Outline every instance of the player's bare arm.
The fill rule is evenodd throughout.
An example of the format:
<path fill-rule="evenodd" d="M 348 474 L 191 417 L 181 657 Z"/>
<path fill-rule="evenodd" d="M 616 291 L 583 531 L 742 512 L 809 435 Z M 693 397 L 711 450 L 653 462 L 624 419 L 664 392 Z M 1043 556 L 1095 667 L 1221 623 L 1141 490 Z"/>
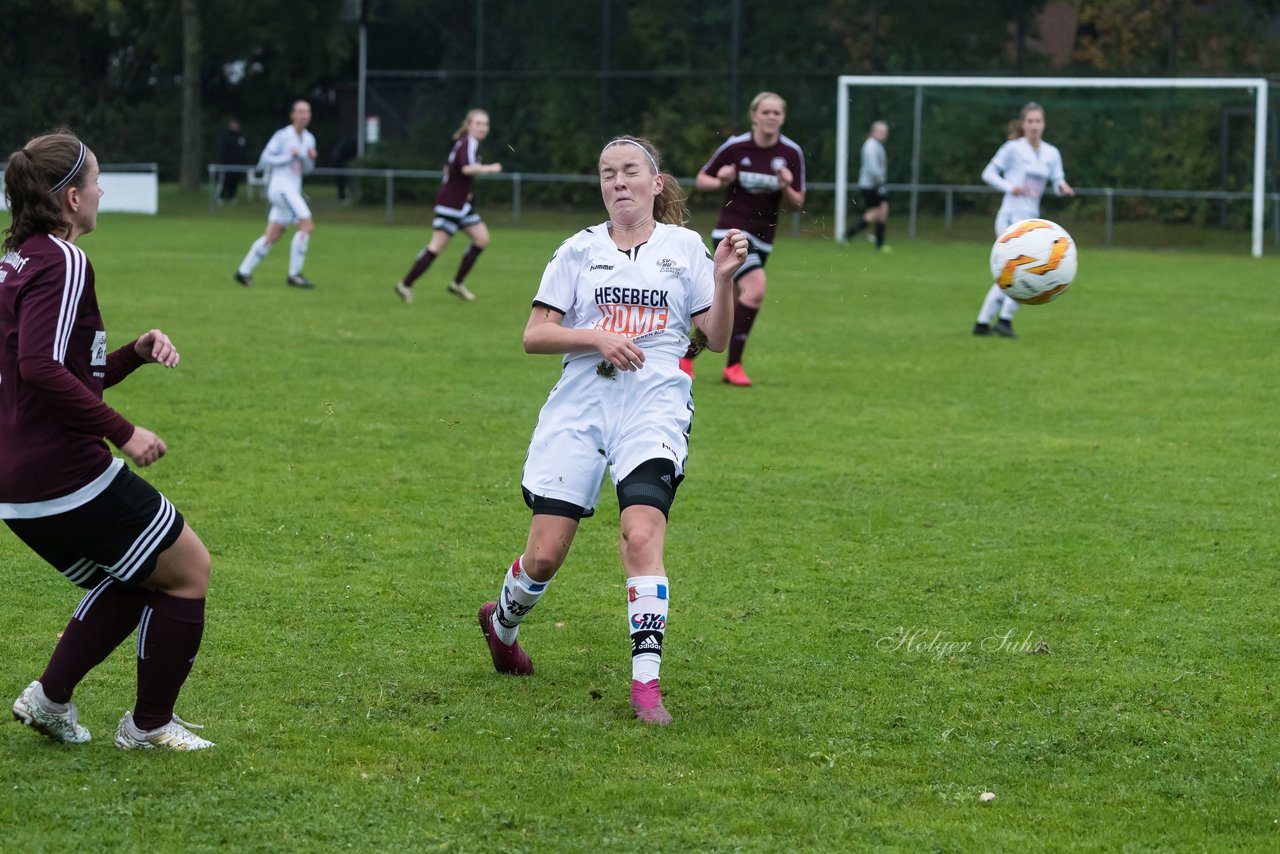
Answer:
<path fill-rule="evenodd" d="M 708 311 L 693 318 L 694 325 L 707 337 L 706 348 L 714 352 L 722 352 L 727 346 L 732 329 L 734 308 L 734 296 L 733 275 L 743 263 L 749 251 L 748 238 L 739 229 L 731 229 L 717 245 L 713 261 L 715 289 L 712 306 Z"/>
<path fill-rule="evenodd" d="M 593 329 L 573 329 L 562 326 L 564 314 L 542 306 L 534 306 L 524 332 L 523 341 L 525 352 L 533 354 L 559 355 L 597 350 L 603 358 L 622 370 L 637 370 L 643 363 L 645 358 L 642 349 L 629 338 L 614 333 Z"/>
<path fill-rule="evenodd" d="M 793 187 L 794 175 L 788 167 L 784 166 L 775 172 L 782 195 L 782 205 L 789 210 L 801 210 L 804 204 L 805 194 Z"/>
<path fill-rule="evenodd" d="M 695 185 L 698 190 L 709 191 L 722 189 L 736 179 L 736 167 L 730 164 L 722 167 L 715 176 L 700 172 L 695 176 Z"/>

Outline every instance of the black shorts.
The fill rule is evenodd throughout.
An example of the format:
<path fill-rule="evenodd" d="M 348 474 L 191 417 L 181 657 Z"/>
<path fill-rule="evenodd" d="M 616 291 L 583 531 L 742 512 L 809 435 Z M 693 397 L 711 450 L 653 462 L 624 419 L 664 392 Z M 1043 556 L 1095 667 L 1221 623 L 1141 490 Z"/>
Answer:
<path fill-rule="evenodd" d="M 467 202 L 461 210 L 454 209 L 442 206 L 436 206 L 434 210 L 435 215 L 432 224 L 433 230 L 440 230 L 451 236 L 461 229 L 465 229 L 482 222 L 482 218 L 473 208 L 471 202 Z"/>
<path fill-rule="evenodd" d="M 883 186 L 869 189 L 863 188 L 864 204 L 867 210 L 878 207 L 881 204 L 888 201 L 887 188 Z"/>
<path fill-rule="evenodd" d="M 753 235 L 748 235 L 749 244 L 747 256 L 732 277 L 733 282 L 736 283 L 747 274 L 755 270 L 764 268 L 770 255 L 770 251 L 762 248 L 759 241 Z M 710 238 L 713 252 L 719 243 L 727 235 L 728 229 L 717 228 L 712 233 Z"/>
<path fill-rule="evenodd" d="M 177 540 L 185 524 L 183 517 L 160 492 L 125 467 L 102 492 L 85 504 L 65 512 L 45 517 L 5 520 L 7 525 L 34 551 L 71 581 L 82 588 L 91 589 L 108 576 L 128 587 L 137 587 L 153 573 L 159 555 Z"/>

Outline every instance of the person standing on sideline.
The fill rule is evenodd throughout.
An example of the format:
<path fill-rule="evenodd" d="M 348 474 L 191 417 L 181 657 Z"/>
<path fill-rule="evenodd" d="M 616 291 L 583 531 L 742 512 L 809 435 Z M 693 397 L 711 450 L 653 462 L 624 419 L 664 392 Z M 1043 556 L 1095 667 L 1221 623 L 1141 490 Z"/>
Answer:
<path fill-rule="evenodd" d="M 546 267 L 522 338 L 525 351 L 537 354 L 563 354 L 563 370 L 540 413 L 528 448 L 521 489 L 533 516 L 524 552 L 506 570 L 498 599 L 484 604 L 477 615 L 495 668 L 501 674 L 532 675 L 534 665 L 517 641 L 518 630 L 565 561 L 581 519 L 593 515 L 606 465 L 616 487 L 620 512 L 620 555 L 626 579 L 632 658 L 631 704 L 638 720 L 661 725 L 672 721 L 662 702 L 659 675 L 671 588 L 663 558 L 668 515 L 685 470 L 693 408 L 691 382 L 677 364 L 695 328 L 705 335 L 709 349 L 720 351 L 728 344 L 733 312 L 733 274 L 748 256 L 748 237 L 736 229 L 727 230 L 712 258 L 696 233 L 681 226 L 688 216 L 684 197 L 674 177 L 660 168 L 660 155 L 648 140 L 624 135 L 605 144 L 597 163 L 607 222 L 584 229 L 561 244 Z"/>
<path fill-rule="evenodd" d="M 359 144 L 357 137 L 352 133 L 341 138 L 331 151 L 330 156 L 334 166 L 344 170 L 358 154 Z M 336 178 L 336 191 L 339 204 L 344 206 L 350 203 L 347 192 L 348 182 L 347 174 L 338 174 Z"/>
<path fill-rule="evenodd" d="M 476 297 L 463 283 L 479 255 L 489 243 L 489 233 L 479 214 L 473 208 L 475 175 L 502 172 L 501 163 L 481 164 L 478 154 L 479 144 L 488 136 L 490 129 L 489 113 L 481 109 L 471 109 L 453 135 L 454 142 L 444 168 L 444 179 L 436 198 L 432 237 L 429 243 L 417 256 L 410 270 L 393 289 L 405 304 L 412 303 L 414 282 L 428 269 L 459 229 L 465 231 L 471 241 L 447 290 L 466 301 L 473 301 Z"/>
<path fill-rule="evenodd" d="M 221 135 L 219 143 L 219 159 L 221 163 L 229 165 L 244 165 L 247 161 L 247 141 L 242 132 L 237 118 L 233 116 L 229 120 Z M 235 201 L 239 186 L 243 178 L 243 173 L 238 171 L 220 172 L 221 184 L 219 195 L 219 205 Z"/>
<path fill-rule="evenodd" d="M 1040 201 L 1047 186 L 1051 186 L 1057 195 L 1074 196 L 1074 189 L 1066 182 L 1062 159 L 1058 148 L 1043 140 L 1045 117 L 1044 108 L 1034 101 L 1022 106 L 1019 118 L 1010 123 L 1008 139 L 998 150 L 981 174 L 985 182 L 1005 194 L 995 220 L 995 231 L 997 238 L 1015 222 L 1040 216 Z M 1014 300 L 1005 298 L 998 284 L 992 284 L 983 302 L 973 330 L 973 335 L 986 336 L 993 334 L 992 320 L 998 318 L 993 332 L 1005 338 L 1017 338 L 1012 326 L 1012 317 L 1020 305 Z"/>
<path fill-rule="evenodd" d="M 863 193 L 865 209 L 861 218 L 846 232 L 845 239 L 849 241 L 870 225 L 875 225 L 875 243 L 877 250 L 885 250 L 884 242 L 889 210 L 887 191 L 887 153 L 884 144 L 888 136 L 888 124 L 878 119 L 871 125 L 868 136 L 862 146 L 860 156 L 860 170 L 858 184 Z"/>
<path fill-rule="evenodd" d="M 764 267 L 772 250 L 780 206 L 799 211 L 805 200 L 805 162 L 802 148 L 780 132 L 785 119 L 785 101 L 773 92 L 759 92 L 750 103 L 751 132 L 729 137 L 715 152 L 696 177 L 696 188 L 705 191 L 721 189 L 725 191 L 716 226 L 711 235 L 713 243 L 720 241 L 733 228 L 745 233 L 752 249 L 735 275 L 735 310 L 727 363 L 721 379 L 731 385 L 745 387 L 753 385 L 742 365 L 743 352 L 753 324 L 763 304 L 766 287 Z M 700 348 L 693 344 L 679 365 L 692 378 L 694 358 Z"/>
<path fill-rule="evenodd" d="M 316 139 L 307 128 L 311 120 L 311 107 L 306 100 L 298 100 L 291 106 L 291 123 L 274 134 L 260 156 L 258 166 L 269 170 L 267 196 L 270 206 L 266 231 L 252 245 L 234 276 L 237 282 L 247 287 L 252 284 L 252 271 L 268 254 L 272 246 L 283 234 L 288 226 L 296 223 L 297 228 L 291 243 L 287 285 L 310 290 L 315 285 L 301 274 L 314 225 L 311 211 L 302 194 L 302 176 L 314 170 L 317 157 Z"/>
<path fill-rule="evenodd" d="M 211 556 L 169 500 L 111 455 L 104 436 L 141 468 L 164 456 L 167 444 L 151 430 L 131 423 L 104 402 L 101 393 L 147 362 L 176 368 L 180 356 L 165 333 L 155 328 L 110 353 L 96 295 L 94 268 L 76 242 L 96 227 L 101 191 L 97 158 L 72 133 L 57 132 L 35 138 L 9 156 L 4 189 L 11 216 L 0 261 L 0 518 L 31 550 L 88 593 L 76 608 L 41 677 L 30 683 L 13 704 L 14 718 L 58 742 L 89 742 L 91 733 L 79 723 L 72 693 L 81 680 L 137 629 L 137 698 L 132 711 L 124 713 L 114 736 L 119 749 L 194 750 L 211 747 L 173 713 L 176 700 L 196 658 L 203 632 Z"/>

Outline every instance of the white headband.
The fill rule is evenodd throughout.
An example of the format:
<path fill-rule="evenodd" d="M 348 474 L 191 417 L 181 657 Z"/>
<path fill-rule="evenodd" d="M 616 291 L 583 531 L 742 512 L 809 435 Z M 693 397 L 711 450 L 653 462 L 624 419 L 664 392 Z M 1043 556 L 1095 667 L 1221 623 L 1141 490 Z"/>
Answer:
<path fill-rule="evenodd" d="M 617 144 L 631 144 L 641 149 L 650 163 L 655 175 L 661 174 L 655 159 L 648 149 L 635 140 L 622 138 L 618 138 L 608 142 L 602 151 Z"/>
<path fill-rule="evenodd" d="M 86 149 L 82 141 L 79 146 L 78 158 L 68 174 L 50 189 L 50 193 L 56 193 L 65 186 L 77 175 L 84 163 L 86 154 Z"/>

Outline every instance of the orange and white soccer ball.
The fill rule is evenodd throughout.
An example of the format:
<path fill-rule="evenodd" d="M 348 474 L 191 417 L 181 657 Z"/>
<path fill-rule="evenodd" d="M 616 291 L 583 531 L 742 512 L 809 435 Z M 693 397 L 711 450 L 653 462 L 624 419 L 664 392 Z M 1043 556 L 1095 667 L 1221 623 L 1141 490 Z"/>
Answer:
<path fill-rule="evenodd" d="M 1006 296 L 1022 304 L 1040 304 L 1050 302 L 1066 291 L 1076 276 L 1078 264 L 1076 243 L 1065 229 L 1050 220 L 1036 218 L 1020 221 L 1009 227 L 994 243 L 990 257 L 991 272 L 995 282 Z"/>

